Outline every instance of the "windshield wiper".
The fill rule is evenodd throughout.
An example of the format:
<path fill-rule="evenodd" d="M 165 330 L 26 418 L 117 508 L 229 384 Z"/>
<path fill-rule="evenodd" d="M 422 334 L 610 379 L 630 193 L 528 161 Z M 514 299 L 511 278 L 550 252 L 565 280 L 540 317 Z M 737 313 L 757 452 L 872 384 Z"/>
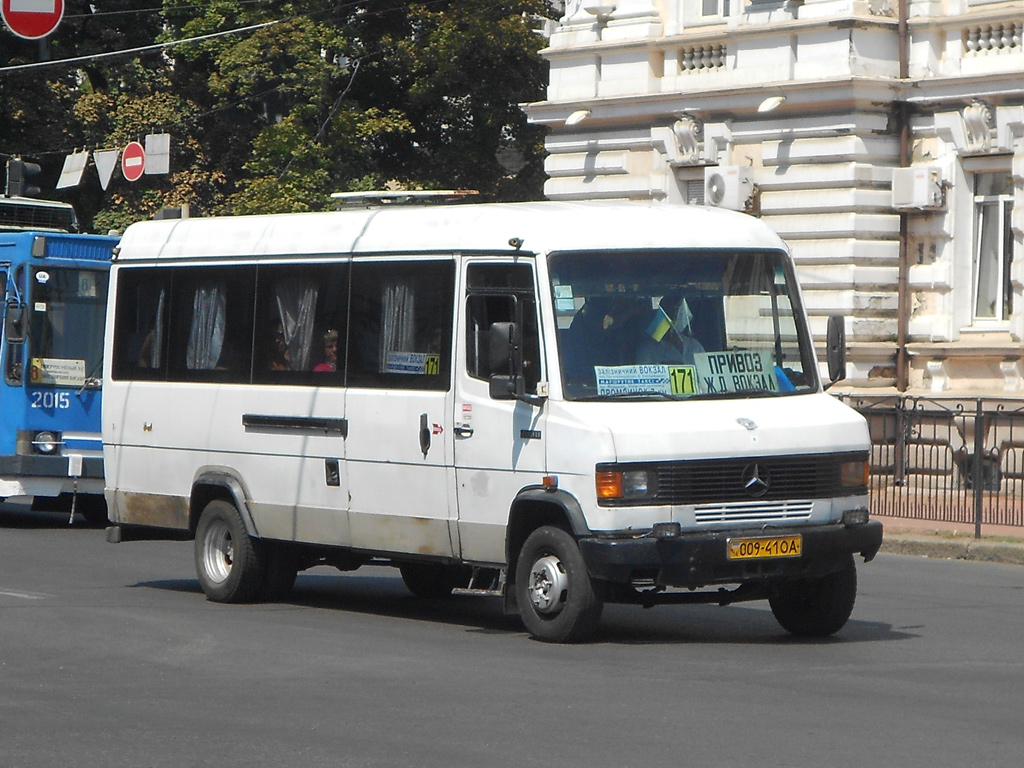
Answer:
<path fill-rule="evenodd" d="M 717 392 L 702 392 L 687 394 L 674 394 L 657 391 L 631 392 L 624 392 L 601 395 L 587 395 L 570 398 L 575 402 L 622 400 L 648 400 L 683 401 L 746 398 L 771 398 L 798 393 L 799 389 L 792 392 L 767 390 L 756 388 L 743 388 L 739 389 Z"/>
<path fill-rule="evenodd" d="M 775 391 L 752 388 L 743 389 L 715 392 L 701 392 L 683 396 L 667 395 L 666 397 L 673 399 L 692 401 L 723 399 L 752 398 L 764 398 L 777 397 L 789 394 L 794 394 L 797 392 L 792 392 Z"/>
<path fill-rule="evenodd" d="M 729 394 L 732 394 L 747 397 L 776 397 L 786 393 L 779 391 L 775 391 L 756 388 L 745 388 L 736 390 Z"/>
<path fill-rule="evenodd" d="M 639 400 L 652 399 L 672 401 L 678 401 L 691 399 L 694 395 L 679 395 L 656 391 L 644 391 L 640 392 L 623 392 L 600 395 L 589 395 L 573 398 L 576 401 L 595 401 L 618 400 Z"/>

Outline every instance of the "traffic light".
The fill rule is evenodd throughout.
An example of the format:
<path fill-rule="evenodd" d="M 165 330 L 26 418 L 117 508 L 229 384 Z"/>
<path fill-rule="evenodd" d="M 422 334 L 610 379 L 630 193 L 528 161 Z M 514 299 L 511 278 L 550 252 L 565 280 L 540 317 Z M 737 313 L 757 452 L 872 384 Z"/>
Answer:
<path fill-rule="evenodd" d="M 41 168 L 38 164 L 23 161 L 17 158 L 12 158 L 7 161 L 6 196 L 10 197 L 35 196 L 41 193 L 40 187 L 26 183 L 27 177 L 41 173 Z"/>

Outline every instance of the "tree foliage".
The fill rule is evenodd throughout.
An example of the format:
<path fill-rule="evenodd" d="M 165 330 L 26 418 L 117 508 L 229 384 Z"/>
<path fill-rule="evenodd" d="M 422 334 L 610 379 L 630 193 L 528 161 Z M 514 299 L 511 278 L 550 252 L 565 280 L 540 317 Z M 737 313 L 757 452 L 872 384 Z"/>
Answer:
<path fill-rule="evenodd" d="M 528 123 L 518 104 L 543 98 L 547 68 L 538 53 L 545 40 L 535 30 L 537 18 L 555 16 L 552 0 L 292 0 L 211 0 L 167 0 L 146 4 L 122 0 L 66 0 L 65 20 L 45 42 L 25 41 L 0 30 L 0 69 L 50 60 L 49 66 L 0 71 L 0 156 L 18 156 L 42 164 L 44 196 L 74 203 L 87 229 L 120 229 L 165 207 L 189 204 L 195 214 L 237 214 L 317 210 L 329 205 L 331 192 L 391 188 L 477 188 L 485 200 L 539 199 L 543 185 L 542 130 Z M 171 134 L 171 173 L 128 183 L 116 171 L 106 191 L 91 168 L 76 189 L 53 191 L 66 153 L 120 147 L 149 133 Z M 167 46 L 120 56 L 97 55 L 158 44 Z"/>

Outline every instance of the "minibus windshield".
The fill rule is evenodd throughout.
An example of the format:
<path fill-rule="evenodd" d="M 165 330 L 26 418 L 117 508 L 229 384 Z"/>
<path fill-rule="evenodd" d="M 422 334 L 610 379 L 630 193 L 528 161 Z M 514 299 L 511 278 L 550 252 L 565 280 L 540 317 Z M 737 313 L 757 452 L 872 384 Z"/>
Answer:
<path fill-rule="evenodd" d="M 560 252 L 548 257 L 558 331 L 558 353 L 565 397 L 573 400 L 672 399 L 748 397 L 771 397 L 816 390 L 818 383 L 815 358 L 787 256 L 779 251 L 677 251 Z"/>
<path fill-rule="evenodd" d="M 28 386 L 98 387 L 102 356 L 102 344 L 108 277 L 107 271 L 49 266 L 33 269 L 30 284 L 30 329 L 28 341 L 29 373 L 27 380 Z"/>

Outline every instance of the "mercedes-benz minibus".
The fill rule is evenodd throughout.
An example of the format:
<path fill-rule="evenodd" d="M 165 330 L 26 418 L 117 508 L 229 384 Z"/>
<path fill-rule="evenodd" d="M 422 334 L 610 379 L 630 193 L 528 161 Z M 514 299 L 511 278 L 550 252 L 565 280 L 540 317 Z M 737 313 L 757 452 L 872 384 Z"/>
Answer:
<path fill-rule="evenodd" d="M 111 540 L 172 534 L 193 540 L 198 581 L 209 599 L 228 603 L 281 598 L 304 569 L 327 564 L 345 571 L 371 564 L 394 565 L 413 594 L 432 599 L 475 593 L 496 596 L 536 639 L 571 643 L 591 636 L 605 604 L 716 603 L 766 599 L 782 627 L 798 636 L 833 635 L 849 620 L 856 595 L 855 554 L 870 561 L 881 544 L 881 525 L 868 517 L 869 434 L 863 418 L 823 391 L 818 361 L 787 246 L 756 218 L 721 210 L 662 203 L 546 203 L 390 206 L 319 213 L 143 222 L 127 228 L 113 262 L 105 350 L 103 430 Z M 841 370 L 843 344 L 832 342 L 833 367 Z"/>

